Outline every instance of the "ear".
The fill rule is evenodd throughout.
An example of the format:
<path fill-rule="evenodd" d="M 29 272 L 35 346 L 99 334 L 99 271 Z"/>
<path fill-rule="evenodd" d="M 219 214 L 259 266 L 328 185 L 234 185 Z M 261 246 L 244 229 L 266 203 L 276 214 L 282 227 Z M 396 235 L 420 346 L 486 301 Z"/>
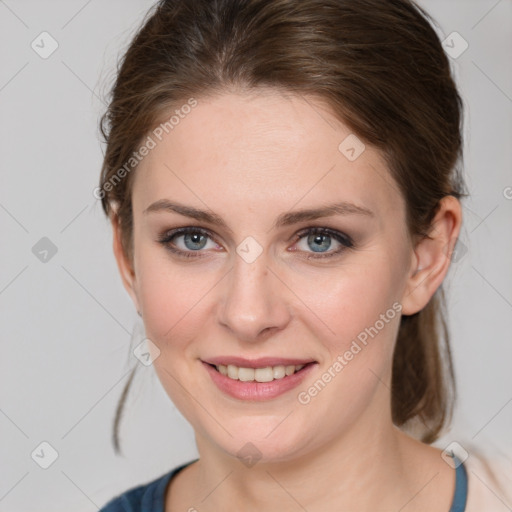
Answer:
<path fill-rule="evenodd" d="M 121 229 L 119 219 L 117 213 L 111 213 L 111 221 L 113 232 L 113 250 L 122 281 L 125 288 L 132 299 L 138 313 L 140 312 L 140 308 L 136 288 L 136 278 L 134 269 L 123 249 L 121 241 Z"/>
<path fill-rule="evenodd" d="M 402 315 L 409 315 L 415 314 L 424 308 L 443 281 L 449 269 L 453 251 L 460 231 L 462 220 L 462 210 L 460 202 L 453 196 L 449 195 L 441 199 L 438 211 L 432 223 L 432 227 L 428 234 L 429 236 L 420 240 L 413 250 L 411 269 L 411 273 L 407 281 L 402 301 Z"/>

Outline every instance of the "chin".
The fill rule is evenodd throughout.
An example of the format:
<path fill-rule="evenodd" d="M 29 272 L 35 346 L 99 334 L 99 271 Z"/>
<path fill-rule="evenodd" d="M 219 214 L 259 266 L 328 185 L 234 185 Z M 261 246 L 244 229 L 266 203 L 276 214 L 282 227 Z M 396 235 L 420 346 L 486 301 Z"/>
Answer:
<path fill-rule="evenodd" d="M 238 459 L 249 468 L 256 463 L 261 464 L 267 463 L 269 464 L 281 462 L 293 461 L 307 452 L 310 446 L 306 439 L 294 435 L 281 426 L 275 428 L 276 424 L 273 420 L 272 427 L 265 430 L 263 435 L 260 429 L 252 429 L 247 424 L 251 422 L 252 418 L 247 418 L 246 428 L 240 428 L 242 423 L 238 421 L 238 426 L 236 432 L 243 432 L 243 434 L 234 434 L 232 438 L 224 432 L 222 439 L 211 440 L 223 451 L 230 456 Z"/>

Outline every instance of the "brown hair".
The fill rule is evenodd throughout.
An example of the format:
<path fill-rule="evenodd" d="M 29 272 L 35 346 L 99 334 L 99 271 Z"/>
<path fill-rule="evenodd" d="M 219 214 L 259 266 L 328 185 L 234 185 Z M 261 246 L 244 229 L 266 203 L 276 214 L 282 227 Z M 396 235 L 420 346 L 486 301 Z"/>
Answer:
<path fill-rule="evenodd" d="M 150 131 L 175 108 L 191 97 L 200 98 L 237 89 L 268 87 L 314 96 L 325 101 L 336 115 L 362 140 L 380 150 L 406 202 L 407 225 L 410 236 L 417 239 L 427 236 L 440 201 L 445 195 L 466 196 L 461 170 L 463 105 L 452 76 L 449 62 L 427 14 L 411 0 L 161 0 L 151 9 L 121 61 L 108 109 L 101 119 L 101 131 L 107 144 L 100 180 L 100 195 L 105 213 L 119 220 L 123 247 L 130 262 L 133 256 L 131 188 L 133 173 L 125 165 Z M 423 311 L 402 317 L 393 359 L 391 416 L 396 426 L 419 425 L 419 436 L 426 444 L 435 441 L 452 415 L 455 392 L 455 382 L 446 323 L 444 319 L 445 297 L 440 286 Z M 127 393 L 133 378 L 135 367 L 124 389 L 117 407 L 113 436 L 114 449 L 119 453 L 118 428 Z"/>

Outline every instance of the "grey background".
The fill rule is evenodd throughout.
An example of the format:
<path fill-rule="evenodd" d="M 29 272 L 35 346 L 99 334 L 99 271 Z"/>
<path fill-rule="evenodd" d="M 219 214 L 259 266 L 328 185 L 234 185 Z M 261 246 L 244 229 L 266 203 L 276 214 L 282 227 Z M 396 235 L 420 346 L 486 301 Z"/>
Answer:
<path fill-rule="evenodd" d="M 125 457 L 116 457 L 110 444 L 114 409 L 134 360 L 131 350 L 143 337 L 140 321 L 120 281 L 111 248 L 111 231 L 92 192 L 97 185 L 102 156 L 97 123 L 104 106 L 101 99 L 112 81 L 116 60 L 153 2 L 146 0 L 0 1 L 0 140 L 1 148 L 0 227 L 1 231 L 0 292 L 1 350 L 0 369 L 0 512 L 95 511 L 117 493 L 149 480 L 197 456 L 192 429 L 170 402 L 151 367 L 141 367 L 132 389 L 121 432 Z M 467 250 L 452 266 L 446 284 L 459 399 L 451 432 L 435 444 L 443 448 L 454 440 L 471 453 L 473 444 L 512 453 L 512 342 L 512 187 L 512 73 L 510 62 L 512 7 L 510 0 L 424 0 L 420 2 L 438 21 L 441 38 L 457 30 L 470 47 L 452 63 L 466 106 L 466 175 L 471 198 L 464 203 L 464 225 L 460 241 Z M 49 32 L 59 45 L 53 54 L 44 60 L 30 46 L 43 30 Z M 46 440 L 59 455 L 49 469 L 42 469 L 31 456 L 35 449 L 41 462 L 51 451 L 39 445 Z M 39 242 L 46 236 L 58 251 L 43 263 Z"/>

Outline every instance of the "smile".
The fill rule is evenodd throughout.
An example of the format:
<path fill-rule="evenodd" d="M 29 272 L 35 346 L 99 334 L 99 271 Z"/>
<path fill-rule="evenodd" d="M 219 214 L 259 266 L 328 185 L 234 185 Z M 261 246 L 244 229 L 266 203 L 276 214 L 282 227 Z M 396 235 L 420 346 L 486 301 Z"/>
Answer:
<path fill-rule="evenodd" d="M 252 368 L 233 365 L 212 364 L 202 361 L 203 366 L 218 389 L 224 394 L 236 399 L 258 401 L 273 399 L 297 387 L 317 364 L 316 361 L 298 365 L 284 365 L 268 366 L 260 368 Z"/>
<path fill-rule="evenodd" d="M 306 365 L 286 365 L 269 366 L 262 368 L 253 368 L 239 367 L 231 364 L 229 365 L 216 365 L 215 368 L 223 375 L 231 379 L 247 382 L 269 382 L 280 379 L 292 375 L 304 367 Z"/>

